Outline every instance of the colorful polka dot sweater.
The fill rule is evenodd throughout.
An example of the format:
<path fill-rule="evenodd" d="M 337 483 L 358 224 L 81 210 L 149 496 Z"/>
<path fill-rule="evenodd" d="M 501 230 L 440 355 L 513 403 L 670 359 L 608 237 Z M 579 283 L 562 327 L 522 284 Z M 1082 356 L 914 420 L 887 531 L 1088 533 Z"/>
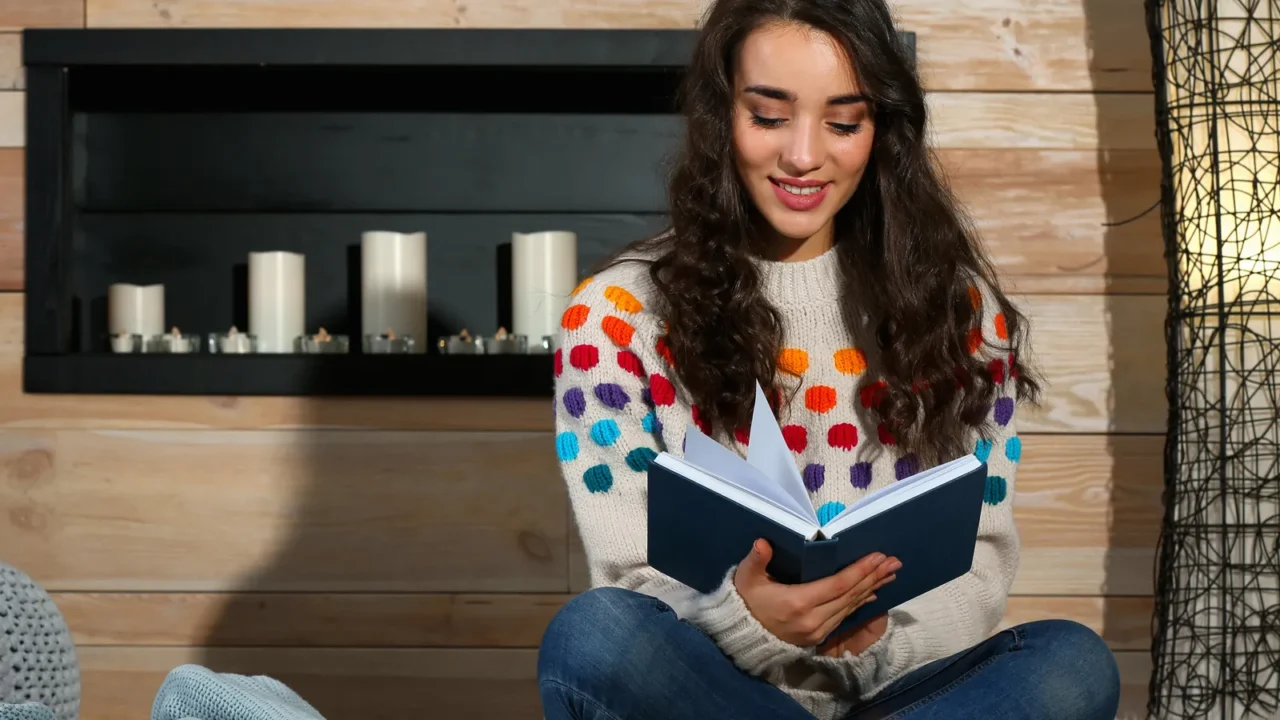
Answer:
<path fill-rule="evenodd" d="M 561 348 L 556 355 L 556 449 L 586 553 L 593 586 L 619 586 L 652 595 L 670 604 L 680 616 L 704 629 L 741 669 L 776 684 L 819 718 L 839 717 L 913 667 L 967 648 L 991 634 L 1004 614 L 1006 597 L 1017 567 L 1019 544 L 1011 509 L 1015 470 L 1022 450 L 1014 426 L 1014 400 L 1005 351 L 993 352 L 981 339 L 1006 339 L 1004 320 L 983 290 L 971 289 L 971 300 L 983 309 L 981 326 L 971 332 L 973 351 L 984 353 L 1003 389 L 993 408 L 995 434 L 985 440 L 974 432 L 973 451 L 988 463 L 989 477 L 972 570 L 968 574 L 890 612 L 887 633 L 862 654 L 830 659 L 779 640 L 755 620 L 734 588 L 731 569 L 718 591 L 702 595 L 647 566 L 646 468 L 660 451 L 681 455 L 685 429 L 692 422 L 722 444 L 744 455 L 749 438 L 745 432 L 711 429 L 679 385 L 663 335 L 664 323 L 649 310 L 654 291 L 644 263 L 626 262 L 582 282 L 562 318 Z M 916 458 L 898 451 L 887 431 L 863 420 L 878 391 L 875 349 L 857 345 L 843 325 L 838 302 L 842 280 L 834 250 L 804 262 L 758 262 L 767 296 L 785 319 L 785 346 L 778 363 L 785 382 L 799 389 L 779 419 L 818 516 L 824 521 L 864 495 L 921 470 Z"/>

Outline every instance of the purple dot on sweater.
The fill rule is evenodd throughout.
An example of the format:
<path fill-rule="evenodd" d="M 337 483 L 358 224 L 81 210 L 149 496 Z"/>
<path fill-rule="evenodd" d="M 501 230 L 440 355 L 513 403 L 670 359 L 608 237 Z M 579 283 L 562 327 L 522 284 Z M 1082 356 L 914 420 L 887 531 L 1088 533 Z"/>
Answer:
<path fill-rule="evenodd" d="M 580 418 L 585 413 L 586 407 L 584 392 L 579 388 L 574 387 L 565 392 L 563 402 L 565 409 L 575 418 Z"/>
<path fill-rule="evenodd" d="M 904 480 L 919 472 L 919 462 L 917 456 L 911 454 L 898 459 L 895 463 L 895 475 L 897 480 Z"/>
<path fill-rule="evenodd" d="M 859 462 L 850 467 L 850 475 L 851 483 L 854 488 L 866 490 L 872 482 L 872 467 L 870 463 L 866 462 Z"/>
<path fill-rule="evenodd" d="M 814 463 L 806 466 L 803 471 L 803 481 L 806 488 L 809 492 L 816 492 L 823 486 L 825 479 L 825 469 L 823 465 Z"/>
<path fill-rule="evenodd" d="M 627 394 L 619 385 L 612 383 L 603 383 L 596 386 L 594 390 L 596 397 L 604 404 L 608 407 L 617 410 L 623 409 L 631 399 Z"/>
<path fill-rule="evenodd" d="M 652 394 L 649 388 L 645 387 L 642 391 L 641 397 L 643 404 L 649 407 L 654 407 L 654 403 L 652 398 Z"/>
<path fill-rule="evenodd" d="M 1001 397 L 996 402 L 994 410 L 994 415 L 997 423 L 1001 426 L 1006 426 L 1011 421 L 1014 411 L 1014 400 L 1009 397 Z"/>

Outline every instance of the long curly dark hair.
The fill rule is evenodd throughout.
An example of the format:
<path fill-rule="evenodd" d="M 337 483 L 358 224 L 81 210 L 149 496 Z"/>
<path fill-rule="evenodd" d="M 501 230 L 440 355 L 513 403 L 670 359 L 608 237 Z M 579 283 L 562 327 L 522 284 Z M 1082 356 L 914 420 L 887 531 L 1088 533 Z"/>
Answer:
<path fill-rule="evenodd" d="M 981 282 L 1004 313 L 1014 366 L 1009 369 L 1021 401 L 1035 401 L 1040 386 L 1021 356 L 1025 319 L 1001 292 L 993 267 L 981 251 L 976 234 L 944 182 L 926 138 L 926 99 L 914 67 L 905 54 L 885 0 L 719 0 L 709 9 L 679 93 L 687 132 L 668 181 L 671 227 L 626 249 L 614 262 L 638 249 L 647 260 L 676 375 L 701 413 L 715 427 L 733 429 L 749 423 L 757 379 L 779 402 L 785 394 L 776 373 L 784 335 L 781 315 L 763 298 L 761 278 L 751 259 L 763 252 L 762 216 L 755 209 L 735 169 L 732 136 L 734 56 L 749 33 L 769 22 L 798 22 L 832 35 L 848 54 L 874 117 L 875 134 L 869 163 L 858 189 L 835 217 L 835 246 L 844 279 L 844 315 L 854 336 L 870 334 L 879 347 L 883 389 L 872 411 L 873 420 L 884 424 L 904 451 L 917 453 L 923 463 L 939 462 L 969 451 L 968 438 L 974 427 L 982 430 L 998 389 L 988 365 L 968 347 L 969 332 L 982 321 L 970 298 L 970 285 Z"/>

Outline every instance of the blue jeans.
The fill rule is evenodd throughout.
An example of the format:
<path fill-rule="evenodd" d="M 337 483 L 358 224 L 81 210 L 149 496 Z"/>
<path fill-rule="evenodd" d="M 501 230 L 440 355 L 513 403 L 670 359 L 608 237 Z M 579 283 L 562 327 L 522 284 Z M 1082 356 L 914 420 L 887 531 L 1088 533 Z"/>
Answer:
<path fill-rule="evenodd" d="M 776 686 L 740 671 L 703 631 L 677 617 L 670 607 L 650 596 L 615 588 L 598 588 L 578 595 L 558 612 L 543 637 L 538 660 L 539 687 L 546 720 L 703 720 L 728 716 L 740 720 L 813 720 L 810 714 Z M 1028 623 L 1004 631 L 955 656 L 934 661 L 904 675 L 872 699 L 855 707 L 847 720 L 1115 720 L 1119 699 L 1119 673 L 1111 651 L 1092 629 L 1070 621 L 1050 620 Z"/>

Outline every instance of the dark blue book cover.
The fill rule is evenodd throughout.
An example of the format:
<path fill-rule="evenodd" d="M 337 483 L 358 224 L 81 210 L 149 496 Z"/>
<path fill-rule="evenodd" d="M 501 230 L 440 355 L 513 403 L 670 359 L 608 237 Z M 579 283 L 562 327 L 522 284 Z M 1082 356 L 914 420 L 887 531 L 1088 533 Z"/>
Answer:
<path fill-rule="evenodd" d="M 648 470 L 648 561 L 653 568 L 703 593 L 718 589 L 728 571 L 745 557 L 756 539 L 765 538 L 775 551 L 767 571 L 776 581 L 792 584 L 828 577 L 873 551 L 896 557 L 903 563 L 894 580 L 877 592 L 877 600 L 856 610 L 832 634 L 859 624 L 957 578 L 971 570 L 987 474 L 985 463 L 843 530 L 831 538 L 812 539 L 655 461 Z"/>

